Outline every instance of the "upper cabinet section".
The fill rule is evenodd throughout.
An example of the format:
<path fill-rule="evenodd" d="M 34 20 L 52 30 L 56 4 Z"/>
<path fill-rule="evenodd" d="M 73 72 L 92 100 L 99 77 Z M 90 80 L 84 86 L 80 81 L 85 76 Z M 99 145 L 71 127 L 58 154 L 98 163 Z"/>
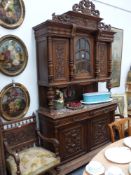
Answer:
<path fill-rule="evenodd" d="M 111 26 L 105 24 L 101 22 L 100 14 L 98 10 L 95 9 L 95 5 L 89 0 L 83 0 L 78 4 L 73 5 L 72 10 L 62 14 L 63 15 L 55 15 L 55 13 L 52 14 L 52 20 L 48 20 L 34 27 L 36 41 L 37 51 L 38 80 L 40 85 L 49 86 L 67 86 L 74 83 L 83 83 L 85 84 L 91 82 L 106 81 L 110 79 L 111 71 L 111 45 L 113 38 L 114 32 L 111 31 Z"/>

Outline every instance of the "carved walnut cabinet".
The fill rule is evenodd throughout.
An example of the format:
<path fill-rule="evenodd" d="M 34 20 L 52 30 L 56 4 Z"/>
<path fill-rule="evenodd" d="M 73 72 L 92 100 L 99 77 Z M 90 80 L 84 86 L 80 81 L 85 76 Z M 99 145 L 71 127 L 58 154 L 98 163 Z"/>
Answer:
<path fill-rule="evenodd" d="M 37 55 L 39 102 L 39 106 L 38 113 L 40 125 L 40 129 L 43 134 L 49 137 L 54 137 L 58 139 L 60 143 L 60 150 L 61 164 L 58 168 L 60 174 L 65 174 L 82 165 L 87 163 L 97 151 L 100 147 L 109 142 L 109 138 L 107 124 L 114 120 L 114 112 L 116 108 L 116 103 L 114 102 L 92 105 L 86 105 L 81 109 L 75 110 L 67 109 L 65 105 L 69 102 L 78 101 L 82 100 L 82 94 L 86 92 L 98 92 L 98 82 L 107 82 L 107 87 L 110 91 L 111 86 L 110 82 L 111 68 L 111 45 L 114 33 L 111 30 L 111 26 L 103 24 L 99 11 L 95 9 L 95 5 L 89 0 L 82 0 L 77 4 L 73 5 L 72 10 L 60 15 L 52 14 L 52 20 L 48 20 L 34 27 L 36 43 Z M 56 100 L 56 93 L 58 89 L 63 95 L 63 102 L 64 104 L 62 108 L 55 104 Z M 44 146 L 46 146 L 51 149 L 49 144 Z"/>

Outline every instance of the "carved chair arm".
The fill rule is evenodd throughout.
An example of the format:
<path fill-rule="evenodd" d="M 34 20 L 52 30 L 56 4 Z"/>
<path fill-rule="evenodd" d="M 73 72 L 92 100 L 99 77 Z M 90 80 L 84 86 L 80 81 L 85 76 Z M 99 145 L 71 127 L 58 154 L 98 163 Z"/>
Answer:
<path fill-rule="evenodd" d="M 44 141 L 50 143 L 52 143 L 55 149 L 55 152 L 56 156 L 59 156 L 59 141 L 57 139 L 53 138 L 48 138 L 42 135 L 39 130 L 36 130 L 39 137 Z"/>
<path fill-rule="evenodd" d="M 18 153 L 13 151 L 9 146 L 6 140 L 4 138 L 4 145 L 6 150 L 9 155 L 13 157 L 17 167 L 17 172 L 16 173 L 17 175 L 21 175 L 20 168 L 20 158 Z"/>

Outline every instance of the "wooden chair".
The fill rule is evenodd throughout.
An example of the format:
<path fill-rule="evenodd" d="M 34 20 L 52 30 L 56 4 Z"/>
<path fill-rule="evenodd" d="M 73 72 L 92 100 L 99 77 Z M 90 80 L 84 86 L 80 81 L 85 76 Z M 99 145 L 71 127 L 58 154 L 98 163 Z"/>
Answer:
<path fill-rule="evenodd" d="M 119 120 L 120 119 L 125 117 L 121 114 L 115 114 L 115 121 Z"/>
<path fill-rule="evenodd" d="M 109 124 L 108 125 L 110 133 L 112 143 L 113 142 L 115 142 L 115 131 L 117 130 L 118 131 L 119 139 L 121 139 L 125 137 L 125 133 L 127 132 L 129 137 L 130 135 L 131 137 L 131 119 L 129 118 L 122 118 Z"/>
<path fill-rule="evenodd" d="M 5 150 L 5 155 L 6 163 L 9 174 L 14 175 L 34 175 L 43 174 L 47 173 L 55 175 L 57 174 L 56 167 L 60 164 L 60 160 L 58 151 L 58 147 L 59 143 L 56 139 L 44 137 L 36 127 L 36 120 L 35 116 L 31 116 L 20 120 L 16 120 L 11 122 L 3 123 L 3 139 Z M 54 151 L 50 151 L 42 147 L 42 142 L 48 142 L 52 144 L 53 144 Z"/>

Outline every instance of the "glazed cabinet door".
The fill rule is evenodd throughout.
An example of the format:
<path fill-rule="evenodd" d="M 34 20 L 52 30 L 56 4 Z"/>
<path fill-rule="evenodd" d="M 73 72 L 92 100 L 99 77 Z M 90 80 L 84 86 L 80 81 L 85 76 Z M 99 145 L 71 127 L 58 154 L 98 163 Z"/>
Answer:
<path fill-rule="evenodd" d="M 69 79 L 69 40 L 64 38 L 53 38 L 52 41 L 52 49 L 53 65 L 53 70 L 54 82 L 57 83 L 67 82 Z"/>
<path fill-rule="evenodd" d="M 86 128 L 83 123 L 84 122 L 78 122 L 80 123 L 75 123 L 59 128 L 58 134 L 59 134 L 60 148 L 60 155 L 62 162 L 66 162 L 86 153 L 86 144 L 87 146 L 86 139 Z"/>
<path fill-rule="evenodd" d="M 93 70 L 94 62 L 94 47 L 93 49 L 94 45 L 94 38 L 92 36 L 88 35 L 82 35 L 80 36 L 76 36 L 74 42 L 74 77 L 76 80 L 80 79 L 80 80 L 89 78 L 93 78 L 94 74 L 94 68 Z"/>

